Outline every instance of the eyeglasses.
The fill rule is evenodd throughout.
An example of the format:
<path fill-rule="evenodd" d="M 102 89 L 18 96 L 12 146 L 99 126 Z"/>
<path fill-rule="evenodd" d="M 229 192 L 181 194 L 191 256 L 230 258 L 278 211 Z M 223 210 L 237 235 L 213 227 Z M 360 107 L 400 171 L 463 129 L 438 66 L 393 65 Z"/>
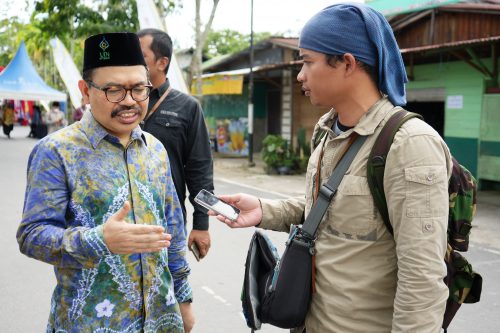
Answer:
<path fill-rule="evenodd" d="M 91 81 L 86 81 L 88 85 L 93 87 L 104 92 L 106 97 L 108 101 L 114 103 L 118 103 L 122 101 L 126 98 L 127 92 L 131 91 L 130 92 L 132 99 L 138 102 L 144 101 L 148 98 L 150 93 L 152 89 L 152 85 L 138 85 L 128 89 L 122 86 L 111 86 L 101 87 L 97 85 Z"/>

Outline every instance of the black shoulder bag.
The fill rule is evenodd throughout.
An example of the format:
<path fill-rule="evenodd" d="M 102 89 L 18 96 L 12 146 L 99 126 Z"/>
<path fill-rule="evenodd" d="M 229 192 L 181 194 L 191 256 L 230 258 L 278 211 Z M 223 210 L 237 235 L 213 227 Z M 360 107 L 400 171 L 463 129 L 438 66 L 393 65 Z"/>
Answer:
<path fill-rule="evenodd" d="M 253 331 L 260 329 L 262 323 L 267 323 L 282 328 L 295 328 L 304 324 L 311 298 L 313 283 L 313 260 L 316 232 L 331 201 L 334 196 L 343 177 L 357 153 L 366 139 L 366 136 L 358 136 L 350 146 L 335 168 L 328 182 L 321 186 L 318 197 L 303 225 L 292 226 L 283 255 L 280 259 L 276 249 L 269 239 L 261 231 L 255 231 L 250 244 L 246 260 L 244 282 L 242 294 L 242 305 L 247 324 Z"/>

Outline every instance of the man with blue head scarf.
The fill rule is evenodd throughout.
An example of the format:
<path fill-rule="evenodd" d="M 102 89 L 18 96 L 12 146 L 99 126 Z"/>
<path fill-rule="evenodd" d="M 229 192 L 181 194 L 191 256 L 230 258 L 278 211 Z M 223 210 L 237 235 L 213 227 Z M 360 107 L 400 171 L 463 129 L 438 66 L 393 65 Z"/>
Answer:
<path fill-rule="evenodd" d="M 405 84 L 408 80 L 402 58 L 391 28 L 383 15 L 367 6 L 348 4 L 328 6 L 309 20 L 303 29 L 300 38 L 299 47 L 328 55 L 341 56 L 347 53 L 351 54 L 359 61 L 373 68 L 378 78 L 376 82 L 379 88 L 389 99 L 393 104 L 401 106 L 406 104 L 405 89 Z"/>
<path fill-rule="evenodd" d="M 313 135 L 313 141 L 318 143 L 310 158 L 306 178 L 306 199 L 270 200 L 260 199 L 244 194 L 221 196 L 221 199 L 237 206 L 241 211 L 237 222 L 223 221 L 232 227 L 258 226 L 267 229 L 288 231 L 291 224 L 300 224 L 304 215 L 308 215 L 318 193 L 319 186 L 328 180 L 344 152 L 356 136 L 367 136 L 366 140 L 345 175 L 318 229 L 315 247 L 315 287 L 305 325 L 308 333 L 343 332 L 375 333 L 400 332 L 439 332 L 449 292 L 443 281 L 446 271 L 443 259 L 445 255 L 448 212 L 448 179 L 451 172 L 451 162 L 449 150 L 441 138 L 429 125 L 417 118 L 406 121 L 396 135 L 387 157 L 384 176 L 384 189 L 394 236 L 388 231 L 374 203 L 367 180 L 367 161 L 378 135 L 388 119 L 406 103 L 405 93 L 406 73 L 400 52 L 389 24 L 381 14 L 363 4 L 339 4 L 325 8 L 310 19 L 302 30 L 299 45 L 303 66 L 297 77 L 305 93 L 315 105 L 331 107 L 331 111 L 320 118 Z"/>

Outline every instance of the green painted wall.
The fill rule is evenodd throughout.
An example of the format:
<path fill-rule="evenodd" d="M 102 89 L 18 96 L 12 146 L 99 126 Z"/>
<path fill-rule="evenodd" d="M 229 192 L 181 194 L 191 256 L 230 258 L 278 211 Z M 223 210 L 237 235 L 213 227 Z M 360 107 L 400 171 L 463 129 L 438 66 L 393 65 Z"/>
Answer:
<path fill-rule="evenodd" d="M 463 109 L 449 109 L 447 103 L 445 103 L 445 137 L 472 138 L 478 138 L 479 134 L 482 104 L 482 98 L 484 91 L 484 78 L 482 74 L 473 68 L 466 64 L 461 62 L 447 62 L 437 64 L 419 65 L 414 67 L 414 74 L 415 80 L 407 83 L 407 90 L 417 88 L 446 88 L 446 96 L 455 95 L 459 95 L 463 96 Z"/>
<path fill-rule="evenodd" d="M 479 178 L 493 181 L 500 182 L 500 94 L 485 94 L 483 98 L 483 107 L 481 123 L 479 158 Z"/>
<path fill-rule="evenodd" d="M 453 156 L 473 174 L 477 179 L 478 175 L 478 139 L 463 138 L 451 137 L 447 137 L 445 140 Z"/>
<path fill-rule="evenodd" d="M 205 116 L 217 118 L 217 119 L 247 117 L 248 115 L 248 86 L 244 83 L 242 94 L 240 95 L 208 95 L 204 97 L 204 102 L 203 104 Z M 257 83 L 254 86 L 254 118 L 266 118 L 266 98 L 267 84 Z"/>
<path fill-rule="evenodd" d="M 425 9 L 434 8 L 439 6 L 443 6 L 447 4 L 451 4 L 459 2 L 459 0 L 442 0 L 438 1 L 420 0 L 400 0 L 396 1 L 392 0 L 366 0 L 365 3 L 369 5 L 386 16 L 391 15 L 414 12 L 417 11 L 422 11 Z"/>
<path fill-rule="evenodd" d="M 231 118 L 247 117 L 247 96 L 248 92 L 245 88 L 242 95 L 210 95 L 204 96 L 203 104 L 204 112 L 206 117 L 213 117 L 218 119 Z"/>
<path fill-rule="evenodd" d="M 481 126 L 481 115 L 483 99 L 483 95 L 485 90 L 485 78 L 483 74 L 465 63 L 457 61 L 433 64 L 419 65 L 415 66 L 413 72 L 415 79 L 407 84 L 407 90 L 414 89 L 421 89 L 444 88 L 446 92 L 445 103 L 445 113 L 444 136 L 447 143 L 453 155 L 476 176 L 478 172 L 479 145 L 479 141 Z M 447 96 L 455 96 L 462 96 L 463 100 L 463 105 L 461 109 L 450 108 L 447 101 Z M 491 63 L 491 59 L 482 59 L 488 68 L 492 68 Z M 500 124 L 498 124 L 498 130 L 500 130 Z"/>
<path fill-rule="evenodd" d="M 248 85 L 244 84 L 241 95 L 210 95 L 204 96 L 203 105 L 204 113 L 210 136 L 214 139 L 217 135 L 218 120 L 248 118 Z M 260 151 L 262 139 L 265 135 L 267 116 L 266 106 L 267 88 L 267 84 L 258 82 L 254 86 L 254 134 L 253 147 L 255 151 Z M 244 132 L 246 138 L 248 134 L 247 125 Z"/>

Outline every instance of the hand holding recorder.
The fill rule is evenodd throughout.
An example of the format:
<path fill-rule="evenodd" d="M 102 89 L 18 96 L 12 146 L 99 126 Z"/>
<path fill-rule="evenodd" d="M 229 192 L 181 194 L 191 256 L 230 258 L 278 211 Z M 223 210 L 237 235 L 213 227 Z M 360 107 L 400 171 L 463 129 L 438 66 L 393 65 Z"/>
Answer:
<path fill-rule="evenodd" d="M 240 212 L 239 209 L 221 200 L 216 196 L 209 192 L 205 190 L 201 190 L 197 195 L 194 200 L 197 203 L 211 211 L 223 216 L 227 219 L 232 221 L 236 221 Z"/>
<path fill-rule="evenodd" d="M 218 196 L 219 200 L 237 209 L 239 213 L 237 218 L 234 220 L 228 218 L 212 209 L 208 212 L 209 215 L 214 216 L 220 221 L 232 228 L 239 228 L 257 226 L 262 220 L 262 209 L 258 198 L 254 196 L 242 193 L 231 195 L 222 195 Z"/>

